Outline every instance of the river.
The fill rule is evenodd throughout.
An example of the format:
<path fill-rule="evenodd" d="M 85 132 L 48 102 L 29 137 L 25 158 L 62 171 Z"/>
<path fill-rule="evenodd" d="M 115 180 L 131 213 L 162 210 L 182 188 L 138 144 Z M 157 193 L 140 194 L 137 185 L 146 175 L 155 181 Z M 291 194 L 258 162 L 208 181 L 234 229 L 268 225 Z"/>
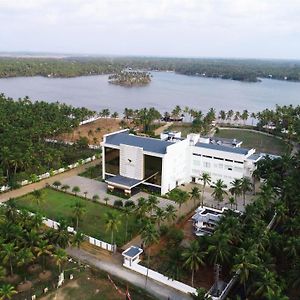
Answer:
<path fill-rule="evenodd" d="M 91 76 L 70 78 L 21 77 L 0 79 L 0 92 L 15 99 L 28 95 L 33 100 L 42 100 L 50 102 L 58 101 L 77 106 L 83 106 L 98 111 L 104 108 L 108 108 L 112 111 L 122 112 L 125 107 L 138 108 L 155 106 L 160 112 L 169 111 L 177 104 L 206 112 L 211 106 L 218 111 L 222 109 L 227 110 L 231 109 L 240 111 L 244 109 L 254 112 L 269 108 L 274 108 L 276 104 L 283 105 L 300 104 L 300 83 L 265 79 L 258 83 L 248 83 L 229 80 L 196 77 L 177 74 L 170 72 L 152 72 L 153 76 L 152 81 L 149 85 L 142 87 L 125 87 L 109 84 L 107 75 Z"/>

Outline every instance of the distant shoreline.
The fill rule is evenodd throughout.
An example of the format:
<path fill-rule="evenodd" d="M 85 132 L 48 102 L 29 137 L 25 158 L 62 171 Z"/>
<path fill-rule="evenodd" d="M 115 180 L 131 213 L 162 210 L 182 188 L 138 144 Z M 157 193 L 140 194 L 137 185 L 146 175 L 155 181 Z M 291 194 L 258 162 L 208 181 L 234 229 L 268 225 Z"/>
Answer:
<path fill-rule="evenodd" d="M 41 76 L 51 78 L 71 78 L 84 76 L 117 74 L 125 69 L 142 70 L 146 72 L 153 72 L 157 71 L 166 72 L 173 72 L 183 75 L 239 81 L 242 82 L 259 82 L 261 78 L 266 78 L 292 82 L 300 82 L 300 62 L 293 62 L 251 60 L 197 59 L 162 58 L 112 57 L 101 58 L 83 57 L 56 56 L 49 58 L 42 55 L 33 57 L 24 54 L 24 56 L 15 57 L 11 56 L 0 56 L 0 78 L 23 77 Z"/>

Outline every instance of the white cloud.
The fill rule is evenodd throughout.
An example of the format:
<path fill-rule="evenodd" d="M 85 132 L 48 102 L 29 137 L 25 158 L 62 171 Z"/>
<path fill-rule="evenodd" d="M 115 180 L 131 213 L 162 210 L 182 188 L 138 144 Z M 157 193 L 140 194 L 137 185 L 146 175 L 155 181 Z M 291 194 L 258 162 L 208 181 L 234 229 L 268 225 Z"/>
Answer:
<path fill-rule="evenodd" d="M 28 50 L 57 51 L 77 52 L 134 54 L 212 56 L 274 56 L 299 57 L 300 41 L 300 1 L 294 0 L 157 0 L 5 0 L 0 0 L 0 17 L 3 24 L 9 24 L 0 30 L 1 41 L 0 50 L 13 50 L 17 51 Z M 273 48 L 277 44 L 286 43 L 286 54 Z M 256 46 L 251 49 L 244 48 L 248 44 Z"/>

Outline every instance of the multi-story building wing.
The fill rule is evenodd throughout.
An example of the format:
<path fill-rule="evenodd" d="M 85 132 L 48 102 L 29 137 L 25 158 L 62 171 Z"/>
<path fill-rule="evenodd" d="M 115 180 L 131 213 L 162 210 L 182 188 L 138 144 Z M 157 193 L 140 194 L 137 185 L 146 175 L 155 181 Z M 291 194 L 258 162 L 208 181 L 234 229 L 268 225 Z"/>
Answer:
<path fill-rule="evenodd" d="M 132 190 L 142 184 L 159 188 L 162 195 L 173 189 L 177 186 L 189 182 L 198 182 L 200 177 L 203 172 L 209 173 L 213 182 L 221 178 L 229 188 L 231 182 L 236 178 L 241 178 L 245 176 L 251 178 L 257 161 L 263 157 L 263 155 L 255 153 L 255 149 L 240 148 L 241 142 L 234 140 L 203 138 L 198 134 L 189 134 L 186 139 L 181 138 L 180 133 L 163 133 L 159 139 L 138 136 L 130 134 L 128 130 L 123 130 L 105 135 L 102 145 L 103 155 L 103 177 L 111 190 L 117 189 L 123 191 L 127 194 L 131 194 Z"/>

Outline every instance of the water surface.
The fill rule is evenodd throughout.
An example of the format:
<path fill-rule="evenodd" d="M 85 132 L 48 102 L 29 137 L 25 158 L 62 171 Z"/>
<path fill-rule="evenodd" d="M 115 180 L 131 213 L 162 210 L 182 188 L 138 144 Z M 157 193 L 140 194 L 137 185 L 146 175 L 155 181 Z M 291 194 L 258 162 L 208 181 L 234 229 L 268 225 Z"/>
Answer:
<path fill-rule="evenodd" d="M 33 100 L 42 100 L 50 102 L 60 101 L 77 106 L 84 106 L 97 111 L 107 107 L 112 111 L 122 112 L 125 107 L 136 108 L 155 106 L 160 112 L 169 111 L 177 104 L 200 110 L 206 111 L 213 106 L 217 111 L 225 109 L 257 111 L 267 108 L 274 108 L 276 104 L 283 105 L 300 104 L 300 83 L 264 79 L 259 83 L 249 83 L 227 80 L 204 78 L 181 75 L 170 72 L 153 72 L 152 82 L 148 85 L 143 87 L 125 87 L 109 84 L 107 75 L 67 78 L 21 77 L 16 78 L 0 79 L 0 91 L 15 99 L 21 97 L 28 96 Z"/>

